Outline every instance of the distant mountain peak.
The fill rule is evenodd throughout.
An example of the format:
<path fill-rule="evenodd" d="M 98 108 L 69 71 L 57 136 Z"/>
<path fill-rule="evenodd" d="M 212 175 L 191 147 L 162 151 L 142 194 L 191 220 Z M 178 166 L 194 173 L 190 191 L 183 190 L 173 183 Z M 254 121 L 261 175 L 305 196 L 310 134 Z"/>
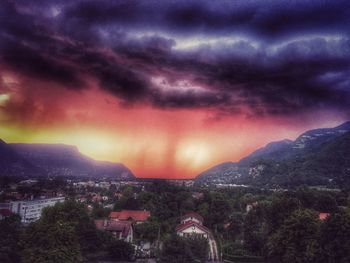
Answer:
<path fill-rule="evenodd" d="M 281 187 L 298 186 L 303 184 L 308 185 L 317 185 L 333 187 L 348 187 L 350 184 L 350 120 L 338 126 L 331 128 L 324 128 L 309 130 L 300 135 L 295 141 L 283 140 L 269 143 L 243 158 L 237 163 L 226 163 L 217 165 L 198 175 L 196 179 L 196 183 L 203 184 L 245 184 L 257 186 L 273 187 Z"/>
<path fill-rule="evenodd" d="M 338 129 L 341 129 L 350 130 L 350 121 L 346 121 L 348 122 L 345 122 L 342 124 L 334 128 Z"/>
<path fill-rule="evenodd" d="M 78 147 L 72 145 L 58 144 L 28 144 L 20 143 L 8 144 L 0 142 L 0 155 L 7 157 L 0 159 L 0 177 L 2 174 L 19 175 L 29 175 L 72 176 L 99 177 L 106 177 L 118 179 L 132 179 L 135 177 L 130 170 L 123 164 L 117 163 L 98 161 L 86 156 L 79 152 Z"/>
<path fill-rule="evenodd" d="M 56 144 L 38 143 L 13 143 L 9 145 L 11 145 L 28 149 L 32 148 L 38 150 L 69 150 L 79 152 L 79 151 L 78 147 L 74 145 L 60 144 Z"/>

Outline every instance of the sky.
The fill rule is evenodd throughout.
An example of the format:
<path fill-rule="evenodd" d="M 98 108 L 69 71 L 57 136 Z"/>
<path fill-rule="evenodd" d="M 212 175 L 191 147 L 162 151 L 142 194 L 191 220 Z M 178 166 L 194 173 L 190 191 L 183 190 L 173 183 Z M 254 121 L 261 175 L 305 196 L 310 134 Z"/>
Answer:
<path fill-rule="evenodd" d="M 96 159 L 123 163 L 139 177 L 168 178 L 192 178 L 212 166 L 226 161 L 236 161 L 269 142 L 287 138 L 294 139 L 301 133 L 311 128 L 331 127 L 350 119 L 350 2 L 346 0 L 258 1 L 199 1 L 165 1 L 118 1 L 2 0 L 0 4 L 0 138 L 8 142 L 45 143 L 60 143 L 76 145 L 81 152 Z"/>

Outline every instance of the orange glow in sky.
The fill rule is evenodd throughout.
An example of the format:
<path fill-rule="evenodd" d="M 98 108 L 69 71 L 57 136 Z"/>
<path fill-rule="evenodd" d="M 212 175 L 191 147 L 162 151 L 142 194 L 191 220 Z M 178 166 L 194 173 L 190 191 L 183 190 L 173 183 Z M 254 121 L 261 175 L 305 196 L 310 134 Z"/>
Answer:
<path fill-rule="evenodd" d="M 6 142 L 61 143 L 77 146 L 82 153 L 96 159 L 124 163 L 137 177 L 170 178 L 191 178 L 221 162 L 236 161 L 272 141 L 295 138 L 308 129 L 336 126 L 350 119 L 350 96 L 349 67 L 350 63 L 349 34 L 350 21 L 348 11 L 340 1 L 210 1 L 130 1 L 126 0 L 112 1 L 8 1 L 0 3 L 0 138 Z"/>
<path fill-rule="evenodd" d="M 12 111 L 3 112 L 1 118 L 8 123 L 0 127 L 0 138 L 8 142 L 47 143 L 59 143 L 76 145 L 82 153 L 99 160 L 105 160 L 124 163 L 128 167 L 139 177 L 166 178 L 192 178 L 212 166 L 227 161 L 237 161 L 245 155 L 271 141 L 287 138 L 293 139 L 303 131 L 314 126 L 322 125 L 329 126 L 329 123 L 320 122 L 309 125 L 305 122 L 290 122 L 272 118 L 252 119 L 242 116 L 217 117 L 210 110 L 168 110 L 156 109 L 146 106 L 138 105 L 131 107 L 120 105 L 118 100 L 106 92 L 96 88 L 92 88 L 79 92 L 66 89 L 56 90 L 54 86 L 50 91 L 46 91 L 41 88 L 42 83 L 37 83 L 36 88 L 32 88 L 30 93 L 19 93 L 19 80 L 10 80 L 12 89 L 5 94 L 0 95 L 0 103 Z"/>

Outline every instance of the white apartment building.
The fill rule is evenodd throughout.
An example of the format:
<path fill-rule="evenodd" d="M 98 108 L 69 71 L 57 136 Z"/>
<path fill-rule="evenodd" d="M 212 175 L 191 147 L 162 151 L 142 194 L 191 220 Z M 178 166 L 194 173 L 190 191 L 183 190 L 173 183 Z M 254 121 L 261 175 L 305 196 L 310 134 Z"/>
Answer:
<path fill-rule="evenodd" d="M 14 213 L 18 213 L 21 217 L 21 222 L 24 223 L 30 223 L 35 221 L 39 219 L 42 213 L 42 209 L 46 207 L 53 206 L 57 203 L 60 202 L 64 202 L 65 198 L 63 197 L 56 197 L 52 198 L 38 199 L 33 200 L 19 201 L 11 201 L 10 204 L 10 210 Z"/>

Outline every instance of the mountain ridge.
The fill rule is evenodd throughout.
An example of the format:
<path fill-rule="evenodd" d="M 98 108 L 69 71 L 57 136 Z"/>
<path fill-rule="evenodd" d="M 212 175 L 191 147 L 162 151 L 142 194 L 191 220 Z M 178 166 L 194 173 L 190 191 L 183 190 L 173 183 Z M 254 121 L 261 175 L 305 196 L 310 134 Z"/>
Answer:
<path fill-rule="evenodd" d="M 283 140 L 269 143 L 248 155 L 237 162 L 219 164 L 199 174 L 195 179 L 196 183 L 202 184 L 221 183 L 247 184 L 261 186 L 275 187 L 306 184 L 313 185 L 319 185 L 336 186 L 347 180 L 347 175 L 350 178 L 350 155 L 346 147 L 337 147 L 332 144 L 346 145 L 350 139 L 350 122 L 346 122 L 342 124 L 332 128 L 312 129 L 303 133 L 293 141 L 289 140 Z M 338 159 L 332 159 L 332 162 L 327 161 L 333 155 L 333 151 L 338 153 Z M 338 166 L 333 167 L 335 162 Z M 337 152 L 338 148 L 342 152 Z M 332 150 L 328 150 L 329 146 Z M 348 183 L 350 186 L 350 179 Z"/>
<path fill-rule="evenodd" d="M 99 161 L 80 153 L 79 148 L 73 145 L 59 144 L 47 144 L 41 143 L 37 144 L 15 143 L 7 143 L 2 140 L 0 142 L 0 155 L 4 157 L 0 161 L 0 166 L 1 170 L 0 175 L 42 176 L 68 176 L 105 177 L 109 177 L 117 179 L 134 179 L 135 177 L 131 171 L 124 164 L 104 161 Z"/>

